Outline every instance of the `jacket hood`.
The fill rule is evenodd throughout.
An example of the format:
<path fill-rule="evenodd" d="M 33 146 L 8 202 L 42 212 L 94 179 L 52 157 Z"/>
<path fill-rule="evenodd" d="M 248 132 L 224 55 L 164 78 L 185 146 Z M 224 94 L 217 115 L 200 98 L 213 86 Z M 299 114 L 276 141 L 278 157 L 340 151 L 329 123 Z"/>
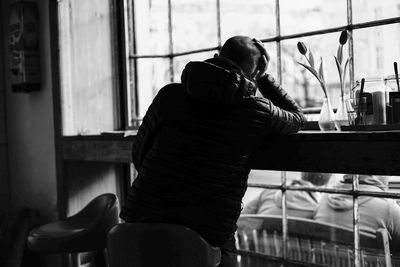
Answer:
<path fill-rule="evenodd" d="M 313 211 L 317 208 L 320 198 L 320 192 L 313 192 L 299 191 L 295 191 L 286 191 L 286 204 L 288 209 L 302 210 L 307 211 Z M 313 184 L 307 181 L 301 180 L 294 180 L 291 184 L 291 186 L 298 186 L 313 187 Z M 283 192 L 279 191 L 275 193 L 274 200 L 276 206 L 282 209 L 282 193 Z"/>
<path fill-rule="evenodd" d="M 327 196 L 327 201 L 328 205 L 333 209 L 342 211 L 346 210 L 353 209 L 353 196 L 351 195 L 332 194 Z M 367 175 L 359 175 L 359 189 L 365 191 L 380 191 L 380 190 L 384 191 L 384 183 L 379 177 Z M 352 189 L 352 175 L 345 175 L 342 180 L 340 184 L 336 186 L 336 188 L 343 189 Z M 374 197 L 363 196 L 358 198 L 359 202 L 359 205 L 363 204 L 368 201 Z"/>
<path fill-rule="evenodd" d="M 254 95 L 257 87 L 254 82 L 244 76 L 239 66 L 229 59 L 218 57 L 201 62 L 189 62 L 186 66 L 182 73 L 181 80 L 186 92 L 190 98 L 196 101 L 212 105 L 227 106 L 239 103 L 242 98 L 247 96 Z"/>

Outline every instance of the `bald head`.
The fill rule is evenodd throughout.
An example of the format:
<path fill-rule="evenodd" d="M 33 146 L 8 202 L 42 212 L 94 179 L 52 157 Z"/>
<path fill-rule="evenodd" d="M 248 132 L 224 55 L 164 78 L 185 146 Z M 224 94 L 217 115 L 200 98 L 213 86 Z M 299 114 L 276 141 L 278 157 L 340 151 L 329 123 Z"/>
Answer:
<path fill-rule="evenodd" d="M 239 65 L 245 74 L 249 76 L 256 71 L 259 60 L 262 55 L 259 49 L 255 43 L 252 38 L 245 36 L 235 36 L 228 39 L 222 47 L 220 52 L 220 56 L 227 58 L 233 61 Z"/>

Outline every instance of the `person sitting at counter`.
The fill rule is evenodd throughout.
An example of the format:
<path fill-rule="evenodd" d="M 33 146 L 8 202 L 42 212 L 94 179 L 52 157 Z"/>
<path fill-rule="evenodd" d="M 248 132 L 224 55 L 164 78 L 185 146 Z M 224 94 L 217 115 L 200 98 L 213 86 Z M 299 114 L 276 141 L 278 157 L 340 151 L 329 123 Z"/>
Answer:
<path fill-rule="evenodd" d="M 305 126 L 306 120 L 299 106 L 266 71 L 270 57 L 260 41 L 244 36 L 236 36 L 227 40 L 221 49 L 220 53 L 209 59 L 201 62 L 189 62 L 182 73 L 181 82 L 167 85 L 159 91 L 149 108 L 138 131 L 132 147 L 133 162 L 138 174 L 128 192 L 120 217 L 127 222 L 143 222 L 150 223 L 159 222 L 179 224 L 187 227 L 195 231 L 212 245 L 221 248 L 222 257 L 220 266 L 236 266 L 236 259 L 234 237 L 236 223 L 241 211 L 241 202 L 247 187 L 247 181 L 250 170 L 249 159 L 253 150 L 261 144 L 262 140 L 272 134 L 297 132 Z M 264 97 L 255 96 L 257 88 Z"/>
<path fill-rule="evenodd" d="M 318 192 L 312 192 L 293 190 L 286 190 L 287 215 L 293 217 L 298 217 L 312 219 L 316 208 L 322 195 Z M 242 215 L 248 215 L 252 214 L 263 215 L 282 215 L 282 190 L 277 190 L 265 189 L 255 198 L 247 203 L 242 211 Z M 291 182 L 289 186 L 300 187 L 312 187 L 319 186 L 317 187 L 325 186 L 329 181 L 331 177 L 331 173 L 315 173 L 303 172 L 301 175 L 301 179 L 296 179 Z M 263 220 L 251 218 L 240 218 L 238 221 L 238 229 L 246 232 L 260 228 Z"/>
<path fill-rule="evenodd" d="M 373 197 L 369 196 L 359 196 L 358 199 L 359 224 L 361 232 L 375 235 L 378 228 L 386 228 L 391 236 L 391 251 L 397 251 L 400 247 L 400 207 L 393 199 Z M 322 198 L 313 218 L 317 221 L 330 223 L 353 229 L 353 196 L 340 194 L 325 194 Z M 383 192 L 388 190 L 389 177 L 384 176 L 359 175 L 359 191 Z M 347 189 L 352 189 L 352 185 L 353 175 L 344 175 L 343 180 L 334 188 Z"/>

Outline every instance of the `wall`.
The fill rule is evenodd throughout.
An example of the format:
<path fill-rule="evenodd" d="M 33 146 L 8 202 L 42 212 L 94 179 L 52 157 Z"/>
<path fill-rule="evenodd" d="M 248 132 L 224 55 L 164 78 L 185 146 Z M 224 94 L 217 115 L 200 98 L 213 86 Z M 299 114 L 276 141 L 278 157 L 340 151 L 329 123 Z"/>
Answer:
<path fill-rule="evenodd" d="M 73 0 L 64 0 L 58 3 L 59 35 L 60 80 L 62 108 L 62 126 L 64 135 L 89 134 L 98 134 L 102 131 L 110 131 L 118 129 L 120 113 L 116 112 L 119 106 L 117 94 L 119 90 L 120 80 L 118 74 L 118 53 L 116 19 L 115 9 L 119 0 L 93 0 L 89 1 Z M 118 177 L 123 175 L 122 166 L 110 164 L 91 162 L 63 162 L 63 170 L 62 175 L 64 196 L 58 196 L 66 200 L 65 211 L 67 215 L 72 215 L 81 209 L 92 199 L 104 192 L 119 193 L 118 182 Z"/>
<path fill-rule="evenodd" d="M 57 4 L 56 0 L 31 0 L 38 3 L 40 20 L 39 35 L 41 75 L 41 87 L 40 91 L 27 94 L 21 93 L 12 93 L 8 71 L 10 54 L 8 50 L 8 6 L 13 0 L 1 0 L 0 5 L 0 31 L 3 35 L 0 46 L 1 51 L 0 64 L 0 208 L 9 206 L 14 210 L 26 206 L 36 210 L 35 224 L 39 225 L 76 212 L 96 196 L 104 192 L 119 193 L 117 177 L 123 175 L 122 166 L 118 165 L 93 163 L 65 162 L 64 174 L 59 167 L 61 164 L 56 161 L 59 145 L 56 141 L 60 139 L 56 130 L 60 127 L 59 123 L 54 123 L 60 118 L 59 110 L 53 107 L 58 105 L 58 86 L 53 87 L 53 78 L 58 76 L 57 70 L 51 68 L 57 64 L 58 59 L 50 57 L 63 47 L 50 47 L 55 44 L 54 37 L 50 35 L 56 22 L 57 16 L 49 13 L 50 3 L 52 8 Z M 42 266 L 61 266 L 60 257 L 53 256 L 51 257 L 42 257 Z M 87 43 L 92 41 L 87 37 Z M 89 64 L 94 62 L 83 62 Z M 59 180 L 56 175 L 60 175 Z"/>
<path fill-rule="evenodd" d="M 27 206 L 36 210 L 40 216 L 40 221 L 46 221 L 57 218 L 56 206 L 57 202 L 56 185 L 55 149 L 52 89 L 50 48 L 49 23 L 49 0 L 38 0 L 40 24 L 39 32 L 41 75 L 41 91 L 28 94 L 21 94 L 12 93 L 8 73 L 9 66 L 8 37 L 8 7 L 10 0 L 1 1 L 2 9 L 2 23 L 4 36 L 3 41 L 4 57 L 0 58 L 5 67 L 4 75 L 5 79 L 5 98 L 7 105 L 6 112 L 9 170 L 9 180 L 12 208 L 17 209 L 23 206 Z"/>
<path fill-rule="evenodd" d="M 115 164 L 100 162 L 93 162 L 65 161 L 63 164 L 63 178 L 65 181 L 65 187 L 69 189 L 66 193 L 66 198 L 68 199 L 66 215 L 69 216 L 74 214 L 80 210 L 91 200 L 97 196 L 104 193 L 112 193 L 117 195 L 122 202 L 121 196 L 123 193 L 117 182 L 118 180 L 123 181 L 124 173 L 122 164 Z"/>
<path fill-rule="evenodd" d="M 6 111 L 5 92 L 4 69 L 4 61 L 0 59 L 0 210 L 3 211 L 9 209 L 10 203 L 10 199 L 8 177 L 7 143 L 6 138 Z M 0 21 L 2 21 L 2 8 L 0 4 Z M 0 40 L 4 40 L 1 29 L 0 31 Z M 0 41 L 0 51 L 3 51 L 3 47 Z"/>

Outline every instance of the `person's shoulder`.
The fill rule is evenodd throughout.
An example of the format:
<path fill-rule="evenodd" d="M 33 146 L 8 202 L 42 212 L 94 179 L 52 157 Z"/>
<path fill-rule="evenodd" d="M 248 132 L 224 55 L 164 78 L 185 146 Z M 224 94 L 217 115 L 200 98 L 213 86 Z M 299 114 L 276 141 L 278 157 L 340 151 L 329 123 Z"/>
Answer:
<path fill-rule="evenodd" d="M 160 112 L 169 112 L 176 111 L 177 108 L 182 105 L 182 104 L 187 102 L 186 98 L 186 94 L 183 86 L 179 83 L 171 83 L 167 85 L 166 85 L 159 90 L 156 97 L 154 101 L 159 104 Z"/>
<path fill-rule="evenodd" d="M 158 95 L 162 96 L 175 95 L 184 93 L 184 89 L 182 84 L 180 83 L 171 83 L 169 84 L 168 84 L 163 87 L 158 91 Z"/>
<path fill-rule="evenodd" d="M 160 103 L 164 103 L 164 105 L 169 103 L 173 104 L 178 101 L 182 101 L 185 96 L 184 89 L 181 83 L 170 83 L 161 88 L 158 92 L 155 98 L 155 101 Z"/>

